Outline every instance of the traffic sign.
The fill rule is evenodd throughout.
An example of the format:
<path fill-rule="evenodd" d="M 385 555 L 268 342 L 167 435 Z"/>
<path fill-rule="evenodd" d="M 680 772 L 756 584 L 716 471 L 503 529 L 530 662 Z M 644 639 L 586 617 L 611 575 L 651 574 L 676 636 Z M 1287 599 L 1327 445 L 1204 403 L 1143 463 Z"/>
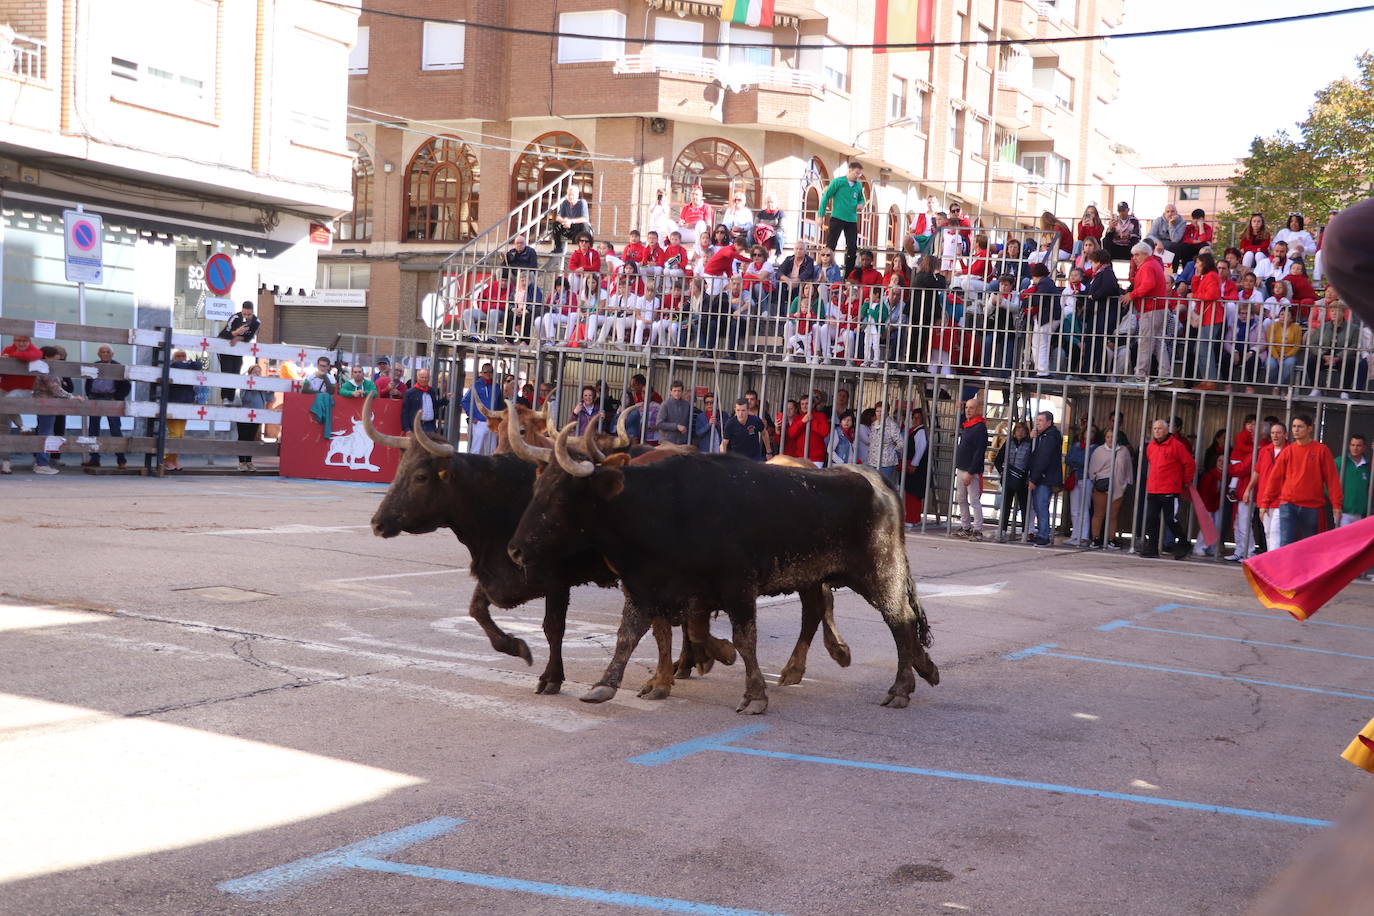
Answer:
<path fill-rule="evenodd" d="M 236 311 L 234 302 L 231 298 L 215 297 L 205 297 L 203 301 L 205 320 L 228 321 Z"/>
<path fill-rule="evenodd" d="M 103 221 L 100 215 L 74 210 L 63 210 L 64 228 L 65 275 L 68 282 L 83 283 L 100 283 L 103 279 Z"/>
<path fill-rule="evenodd" d="M 211 256 L 205 264 L 205 281 L 208 288 L 218 296 L 227 296 L 235 281 L 236 271 L 231 260 L 227 254 L 218 253 Z"/>

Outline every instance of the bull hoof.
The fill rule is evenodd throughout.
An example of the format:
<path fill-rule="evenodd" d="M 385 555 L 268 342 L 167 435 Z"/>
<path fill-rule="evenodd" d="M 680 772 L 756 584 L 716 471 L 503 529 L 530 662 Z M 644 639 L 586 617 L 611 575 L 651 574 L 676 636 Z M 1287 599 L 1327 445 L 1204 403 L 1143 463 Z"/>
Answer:
<path fill-rule="evenodd" d="M 935 686 L 939 684 L 940 680 L 940 676 L 938 668 L 932 661 L 928 671 L 924 671 L 920 673 L 922 678 L 928 682 L 931 686 Z"/>
<path fill-rule="evenodd" d="M 605 702 L 613 698 L 617 692 L 617 688 L 607 685 L 596 685 L 579 699 L 583 702 L 590 703 L 600 703 Z"/>
<path fill-rule="evenodd" d="M 850 649 L 846 642 L 840 642 L 833 645 L 827 643 L 826 648 L 831 658 L 841 667 L 846 667 L 850 666 L 852 659 Z"/>
<path fill-rule="evenodd" d="M 686 679 L 691 677 L 694 665 L 690 660 L 684 660 L 678 662 L 674 670 L 674 676 L 678 679 Z"/>
<path fill-rule="evenodd" d="M 764 713 L 768 707 L 768 700 L 765 698 L 752 699 L 745 697 L 743 701 L 736 711 L 740 714 L 747 715 L 759 715 Z"/>
<path fill-rule="evenodd" d="M 707 658 L 696 664 L 696 669 L 698 674 L 703 676 L 710 672 L 714 666 L 715 659 Z"/>
<path fill-rule="evenodd" d="M 671 688 L 658 685 L 655 682 L 651 681 L 645 684 L 639 692 L 638 696 L 651 700 L 661 700 L 669 698 Z"/>
<path fill-rule="evenodd" d="M 521 658 L 529 665 L 532 665 L 532 654 L 527 644 L 523 639 L 515 638 L 510 638 L 506 644 L 499 649 L 502 653 Z"/>
<path fill-rule="evenodd" d="M 556 695 L 561 692 L 562 680 L 552 680 L 541 678 L 537 688 L 537 694 L 546 695 Z"/>
<path fill-rule="evenodd" d="M 714 645 L 714 658 L 723 664 L 729 666 L 735 663 L 737 656 L 737 651 L 732 642 L 725 640 L 717 640 Z"/>
<path fill-rule="evenodd" d="M 804 668 L 796 668 L 789 664 L 780 673 L 778 680 L 779 686 L 792 686 L 802 684 L 804 673 Z"/>
<path fill-rule="evenodd" d="M 904 695 L 889 693 L 880 705 L 895 709 L 905 708 L 909 706 L 910 698 Z"/>

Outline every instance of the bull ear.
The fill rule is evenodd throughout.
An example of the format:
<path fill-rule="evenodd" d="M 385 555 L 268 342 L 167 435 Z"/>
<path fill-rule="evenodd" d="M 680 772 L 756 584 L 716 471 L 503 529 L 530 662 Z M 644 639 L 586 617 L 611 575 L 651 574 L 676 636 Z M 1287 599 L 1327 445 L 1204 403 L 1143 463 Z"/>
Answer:
<path fill-rule="evenodd" d="M 601 468 L 592 478 L 594 492 L 601 501 L 610 501 L 619 495 L 624 490 L 624 479 L 622 471 L 618 468 Z"/>
<path fill-rule="evenodd" d="M 444 468 L 439 470 L 437 475 L 441 481 L 446 481 L 449 475 L 449 468 Z"/>
<path fill-rule="evenodd" d="M 631 456 L 625 452 L 620 452 L 607 457 L 605 459 L 600 466 L 604 468 L 614 468 L 623 466 L 629 464 L 631 460 Z"/>

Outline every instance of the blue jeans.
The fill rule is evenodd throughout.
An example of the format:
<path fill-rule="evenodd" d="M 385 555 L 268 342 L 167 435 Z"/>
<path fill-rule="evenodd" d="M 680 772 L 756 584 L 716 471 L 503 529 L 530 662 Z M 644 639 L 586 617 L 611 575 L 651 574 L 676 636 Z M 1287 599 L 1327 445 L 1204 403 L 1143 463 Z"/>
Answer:
<path fill-rule="evenodd" d="M 1031 493 L 1032 508 L 1035 518 L 1035 535 L 1042 540 L 1048 540 L 1050 536 L 1051 524 L 1049 507 L 1052 495 L 1052 488 L 1047 484 L 1040 484 L 1035 486 Z"/>
<path fill-rule="evenodd" d="M 1195 371 L 1199 379 L 1214 381 L 1220 379 L 1219 348 L 1225 326 L 1223 322 L 1198 328 L 1198 349 Z"/>
<path fill-rule="evenodd" d="M 1296 362 L 1296 357 L 1286 357 L 1281 361 L 1273 357 L 1267 358 L 1268 383 L 1272 385 L 1288 385 Z"/>
<path fill-rule="evenodd" d="M 37 435 L 40 440 L 45 437 L 53 435 L 55 425 L 56 415 L 37 415 Z M 49 459 L 46 451 L 34 453 L 35 466 L 49 466 Z"/>
<path fill-rule="evenodd" d="M 1279 506 L 1280 518 L 1280 535 L 1283 547 L 1316 534 L 1318 525 L 1318 512 L 1316 508 L 1304 507 L 1289 503 L 1284 503 Z"/>
<path fill-rule="evenodd" d="M 107 416 L 93 415 L 88 418 L 87 436 L 96 437 L 101 435 L 102 419 L 110 435 L 116 437 L 123 437 L 122 420 L 119 416 Z M 93 463 L 99 464 L 99 451 L 91 455 Z M 126 456 L 122 453 L 118 453 L 115 458 L 119 461 L 125 461 Z"/>

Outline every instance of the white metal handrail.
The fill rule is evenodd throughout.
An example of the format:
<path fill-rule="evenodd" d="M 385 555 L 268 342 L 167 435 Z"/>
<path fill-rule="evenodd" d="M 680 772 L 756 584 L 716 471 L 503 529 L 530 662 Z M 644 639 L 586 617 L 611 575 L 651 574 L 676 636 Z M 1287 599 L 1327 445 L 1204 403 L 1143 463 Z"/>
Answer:
<path fill-rule="evenodd" d="M 42 41 L 10 30 L 6 27 L 0 27 L 0 73 L 10 73 L 26 79 L 40 81 L 44 79 L 44 65 L 46 54 L 46 44 Z"/>
<path fill-rule="evenodd" d="M 718 81 L 725 87 L 735 90 L 752 85 L 764 85 L 820 91 L 824 88 L 824 82 L 819 75 L 805 70 L 746 63 L 731 64 L 696 56 L 651 51 L 642 54 L 622 56 L 615 61 L 613 72 L 617 74 L 634 74 L 667 73 Z"/>

